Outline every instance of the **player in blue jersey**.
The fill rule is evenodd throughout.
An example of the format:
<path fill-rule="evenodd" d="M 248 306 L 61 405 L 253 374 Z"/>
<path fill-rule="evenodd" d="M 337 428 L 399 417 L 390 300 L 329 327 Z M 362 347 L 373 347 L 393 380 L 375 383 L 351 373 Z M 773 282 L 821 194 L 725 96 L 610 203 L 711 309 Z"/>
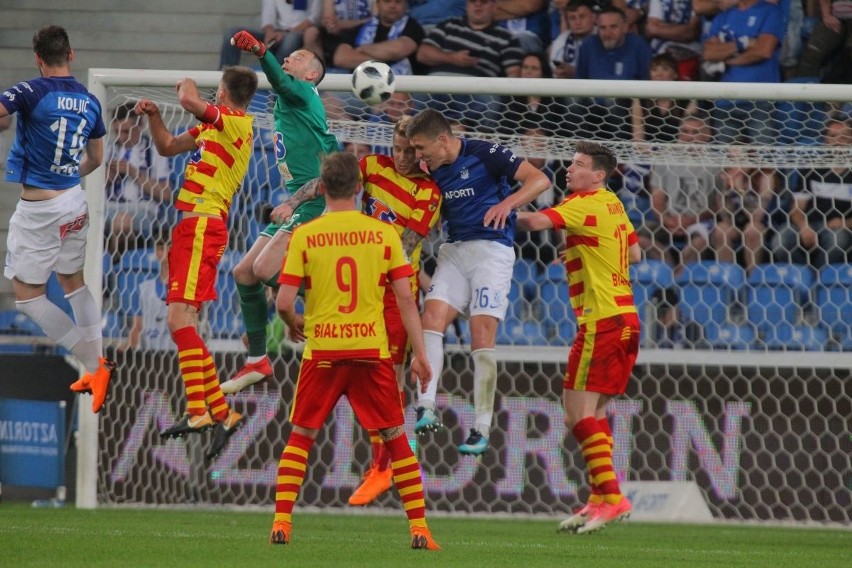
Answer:
<path fill-rule="evenodd" d="M 470 312 L 471 352 L 474 363 L 474 392 L 475 422 L 469 436 L 459 448 L 461 454 L 478 455 L 485 451 L 492 422 L 497 371 L 494 349 L 498 324 L 505 316 L 515 257 L 513 245 L 516 215 L 514 210 L 530 202 L 552 184 L 546 175 L 505 147 L 479 140 L 459 138 L 452 134 L 450 122 L 439 111 L 424 109 L 411 120 L 407 132 L 411 144 L 444 195 L 440 213 L 447 226 L 447 242 L 439 248 L 437 264 L 426 299 L 422 319 L 427 355 L 434 377 L 425 393 L 418 393 L 416 433 L 436 430 L 442 426 L 435 407 L 436 391 L 443 364 L 443 332 L 460 312 Z M 519 190 L 512 192 L 513 180 L 520 183 Z"/>
<path fill-rule="evenodd" d="M 58 26 L 48 26 L 35 33 L 33 40 L 36 64 L 41 74 L 39 78 L 19 83 L 0 94 L 0 117 L 17 112 L 17 132 L 7 160 L 5 180 L 22 184 L 21 198 L 10 221 L 4 275 L 12 281 L 17 309 L 37 323 L 51 339 L 74 354 L 87 371 L 71 388 L 77 392 L 90 392 L 93 396 L 92 411 L 98 413 L 107 395 L 114 364 L 102 357 L 101 313 L 83 278 L 89 209 L 79 179 L 99 167 L 103 158 L 103 138 L 106 132 L 100 103 L 71 75 L 70 64 L 74 56 L 66 31 Z M 46 283 L 52 271 L 56 274 L 73 310 L 74 320 L 46 298 Z"/>

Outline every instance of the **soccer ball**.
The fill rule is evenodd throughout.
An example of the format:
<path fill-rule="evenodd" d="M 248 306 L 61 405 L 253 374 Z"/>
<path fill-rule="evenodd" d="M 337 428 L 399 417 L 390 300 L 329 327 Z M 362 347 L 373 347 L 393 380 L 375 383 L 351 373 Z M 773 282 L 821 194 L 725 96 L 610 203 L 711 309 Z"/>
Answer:
<path fill-rule="evenodd" d="M 394 93 L 395 83 L 394 73 L 387 64 L 377 61 L 366 61 L 357 66 L 353 71 L 351 79 L 353 93 L 364 102 L 369 105 L 375 105 L 385 101 Z"/>

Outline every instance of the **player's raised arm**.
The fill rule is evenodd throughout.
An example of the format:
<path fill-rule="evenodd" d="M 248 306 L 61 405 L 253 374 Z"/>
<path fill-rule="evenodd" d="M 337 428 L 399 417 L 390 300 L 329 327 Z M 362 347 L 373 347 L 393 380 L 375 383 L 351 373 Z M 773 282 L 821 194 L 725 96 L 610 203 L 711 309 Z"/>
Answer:
<path fill-rule="evenodd" d="M 177 82 L 176 88 L 179 101 L 182 107 L 202 121 L 212 123 L 219 119 L 219 111 L 212 105 L 201 98 L 195 81 L 189 78 L 185 78 Z"/>
<path fill-rule="evenodd" d="M 324 74 L 324 68 L 316 55 L 304 49 L 295 51 L 284 60 L 284 65 L 280 66 L 272 53 L 268 53 L 266 46 L 247 31 L 243 30 L 236 33 L 231 40 L 231 44 L 242 50 L 257 56 L 261 66 L 274 91 L 292 104 L 304 104 L 310 96 L 305 87 L 299 80 L 317 84 Z M 315 69 L 301 69 L 308 60 L 316 60 L 316 64 L 311 61 L 310 66 Z"/>
<path fill-rule="evenodd" d="M 514 176 L 515 180 L 521 183 L 521 187 L 486 212 L 483 222 L 484 226 L 489 226 L 493 224 L 494 228 L 501 229 L 506 226 L 506 221 L 514 210 L 532 201 L 551 186 L 551 182 L 547 175 L 524 160 L 519 166 Z"/>
<path fill-rule="evenodd" d="M 153 101 L 144 99 L 137 102 L 134 111 L 137 114 L 143 114 L 147 116 L 150 133 L 159 154 L 166 157 L 175 155 L 195 149 L 195 139 L 187 132 L 175 137 L 166 126 L 163 120 L 158 107 Z"/>
<path fill-rule="evenodd" d="M 230 40 L 231 45 L 235 46 L 241 50 L 254 54 L 259 58 L 263 57 L 267 50 L 266 45 L 255 37 L 249 32 L 245 30 L 240 30 Z"/>

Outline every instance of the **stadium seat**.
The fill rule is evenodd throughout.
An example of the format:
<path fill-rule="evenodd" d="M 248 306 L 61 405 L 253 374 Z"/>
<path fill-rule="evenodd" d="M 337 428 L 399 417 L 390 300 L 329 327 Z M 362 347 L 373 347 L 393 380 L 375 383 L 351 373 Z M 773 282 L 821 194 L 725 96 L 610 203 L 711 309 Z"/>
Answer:
<path fill-rule="evenodd" d="M 632 264 L 629 269 L 634 301 L 642 324 L 640 341 L 643 341 L 650 324 L 654 321 L 654 315 L 649 302 L 655 291 L 670 288 L 674 285 L 674 276 L 672 268 L 665 261 L 653 260 L 645 260 L 638 263 Z"/>
<path fill-rule="evenodd" d="M 553 336 L 561 326 L 567 322 L 575 322 L 573 311 L 570 304 L 565 266 L 561 264 L 552 264 L 547 266 L 546 270 L 539 275 L 539 281 L 538 298 L 541 304 L 541 323 L 546 331 L 546 336 Z"/>
<path fill-rule="evenodd" d="M 244 331 L 242 319 L 240 315 L 239 299 L 235 282 L 229 270 L 222 270 L 222 264 L 217 275 L 216 288 L 218 299 L 209 303 L 207 309 L 207 316 L 213 337 L 218 338 L 239 338 Z"/>
<path fill-rule="evenodd" d="M 114 265 L 112 255 L 108 252 L 104 251 L 102 258 L 102 267 L 104 278 L 105 280 L 109 278 L 114 270 Z"/>
<path fill-rule="evenodd" d="M 254 115 L 270 113 L 276 97 L 275 93 L 269 89 L 258 89 L 249 104 L 248 108 L 248 112 Z M 272 129 L 267 126 L 256 124 L 254 143 L 255 148 L 271 147 L 272 141 L 271 142 Z"/>
<path fill-rule="evenodd" d="M 810 268 L 805 265 L 780 263 L 776 264 L 765 264 L 756 266 L 749 276 L 746 297 L 748 320 L 762 330 L 766 330 L 782 322 L 792 325 L 799 323 L 804 306 L 810 301 L 810 291 L 813 285 L 814 276 Z"/>
<path fill-rule="evenodd" d="M 185 152 L 176 155 L 170 158 L 171 174 L 169 180 L 171 187 L 175 188 L 176 190 L 182 186 L 184 179 L 185 170 L 190 158 L 191 154 L 190 152 Z M 180 129 L 174 132 L 176 136 L 185 130 L 184 129 Z"/>
<path fill-rule="evenodd" d="M 745 269 L 735 264 L 711 261 L 698 261 L 687 264 L 676 280 L 681 292 L 679 306 L 686 321 L 694 321 L 705 330 L 705 337 L 708 333 L 708 328 L 718 328 L 709 332 L 711 334 L 719 333 L 721 324 L 728 323 L 731 307 L 738 297 L 738 293 L 746 283 Z"/>
<path fill-rule="evenodd" d="M 577 324 L 572 320 L 568 320 L 561 323 L 556 329 L 549 342 L 551 345 L 564 346 L 572 346 L 577 334 Z"/>
<path fill-rule="evenodd" d="M 713 349 L 748 350 L 754 347 L 757 335 L 754 327 L 748 324 L 744 325 L 739 325 L 731 323 L 724 323 L 718 326 L 710 326 L 705 328 L 704 339 L 707 344 Z"/>
<path fill-rule="evenodd" d="M 114 310 L 107 310 L 102 319 L 102 333 L 105 338 L 113 338 L 117 339 L 126 337 L 129 333 L 130 327 L 127 319 L 124 314 Z"/>
<path fill-rule="evenodd" d="M 507 306 L 506 317 L 513 317 L 523 319 L 526 311 L 526 302 L 523 296 L 520 283 L 512 279 L 509 293 L 506 299 L 508 304 Z"/>
<path fill-rule="evenodd" d="M 543 272 L 539 276 L 539 282 L 567 282 L 567 277 L 565 265 L 561 263 L 557 264 L 549 264 Z"/>
<path fill-rule="evenodd" d="M 246 205 L 252 207 L 271 202 L 271 197 L 274 191 L 280 190 L 283 186 L 281 176 L 276 164 L 273 154 L 264 148 L 254 150 L 251 157 L 243 187 L 246 199 Z"/>
<path fill-rule="evenodd" d="M 640 227 L 645 225 L 649 222 L 655 220 L 650 198 L 645 192 L 637 187 L 636 190 L 630 189 L 622 189 L 617 192 L 619 199 L 622 203 L 627 213 L 628 218 L 635 227 Z M 645 174 L 646 176 L 648 171 L 647 166 L 644 166 L 644 172 L 637 172 L 637 175 Z M 642 185 L 644 180 L 640 177 L 637 183 Z M 633 168 L 632 165 L 627 167 Z"/>
<path fill-rule="evenodd" d="M 229 249 L 223 253 L 218 265 L 218 274 L 217 278 L 221 279 L 226 277 L 233 280 L 232 271 L 243 257 L 245 252 Z"/>
<path fill-rule="evenodd" d="M 0 335 L 42 335 L 40 328 L 26 315 L 14 309 L 0 311 Z"/>
<path fill-rule="evenodd" d="M 51 273 L 51 274 L 46 284 L 46 296 L 51 302 L 55 304 L 73 319 L 73 311 L 69 301 L 65 297 L 65 293 L 58 280 L 56 273 Z"/>
<path fill-rule="evenodd" d="M 843 350 L 852 350 L 852 264 L 833 264 L 825 266 L 819 273 L 816 300 L 820 315 L 820 320 L 831 332 Z"/>
<path fill-rule="evenodd" d="M 244 331 L 243 321 L 239 314 L 232 313 L 224 309 L 216 303 L 210 303 L 208 309 L 207 316 L 207 320 L 210 327 L 212 339 L 239 339 L 242 335 Z"/>
<path fill-rule="evenodd" d="M 536 261 L 518 257 L 513 268 L 513 281 L 518 283 L 523 296 L 529 300 L 534 299 L 538 285 L 538 266 Z"/>
<path fill-rule="evenodd" d="M 821 141 L 827 114 L 825 108 L 825 103 L 818 103 L 802 101 L 791 102 L 787 101 L 778 101 L 776 105 L 776 112 L 781 125 L 781 135 L 778 141 L 783 144 L 796 145 L 815 145 Z M 818 78 L 802 77 L 795 77 L 786 81 L 792 83 L 819 83 Z"/>
<path fill-rule="evenodd" d="M 114 302 L 115 310 L 120 314 L 125 317 L 138 312 L 140 308 L 139 304 L 140 302 L 138 291 L 140 284 L 146 280 L 156 277 L 157 272 L 141 270 L 123 269 L 116 274 L 116 281 L 117 295 Z"/>
<path fill-rule="evenodd" d="M 567 322 L 574 322 L 575 320 L 570 303 L 567 280 L 562 282 L 546 282 L 542 283 L 539 291 L 542 305 L 541 315 L 541 323 L 553 334 L 562 325 Z"/>
<path fill-rule="evenodd" d="M 538 322 L 530 321 L 525 322 L 515 318 L 507 318 L 498 324 L 497 339 L 497 344 L 506 345 L 516 345 L 529 346 L 538 345 L 543 346 L 549 344 L 543 328 Z"/>
<path fill-rule="evenodd" d="M 446 344 L 457 345 L 470 345 L 471 341 L 469 322 L 466 318 L 457 318 L 456 322 L 459 328 L 457 332 L 455 325 L 450 324 L 444 333 L 444 341 Z"/>
<path fill-rule="evenodd" d="M 828 332 L 823 326 L 793 325 L 783 322 L 765 329 L 762 333 L 764 343 L 767 349 L 774 350 L 799 351 L 826 351 L 829 338 Z"/>
<path fill-rule="evenodd" d="M 0 353 L 5 354 L 31 354 L 36 353 L 37 346 L 33 344 L 3 343 L 0 343 Z"/>
<path fill-rule="evenodd" d="M 159 262 L 157 261 L 154 248 L 139 248 L 129 250 L 122 254 L 115 268 L 117 271 L 138 271 L 150 273 L 155 273 L 159 271 Z"/>
<path fill-rule="evenodd" d="M 532 315 L 532 307 L 536 299 L 538 286 L 537 281 L 537 267 L 535 261 L 520 258 L 516 260 L 513 270 L 513 274 L 510 291 L 507 298 L 508 302 L 507 317 L 511 316 L 524 319 L 528 316 Z"/>

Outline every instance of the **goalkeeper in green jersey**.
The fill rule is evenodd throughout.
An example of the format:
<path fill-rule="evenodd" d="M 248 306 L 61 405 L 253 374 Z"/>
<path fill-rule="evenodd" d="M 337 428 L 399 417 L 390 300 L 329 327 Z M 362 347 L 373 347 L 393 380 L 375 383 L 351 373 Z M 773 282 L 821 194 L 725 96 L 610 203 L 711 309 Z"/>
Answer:
<path fill-rule="evenodd" d="M 316 192 L 316 181 L 320 174 L 321 161 L 325 155 L 339 150 L 338 141 L 329 131 L 326 113 L 316 86 L 324 78 L 325 70 L 322 59 L 309 50 L 297 50 L 287 57 L 280 68 L 273 54 L 267 52 L 266 46 L 246 31 L 241 31 L 232 36 L 232 44 L 257 56 L 264 72 L 277 96 L 273 111 L 275 128 L 274 143 L 277 165 L 291 197 L 272 211 L 271 221 L 233 271 L 248 341 L 248 354 L 245 365 L 229 380 L 221 385 L 223 393 L 233 393 L 274 374 L 266 349 L 266 331 L 268 308 L 264 284 L 275 286 L 283 263 L 290 235 L 296 227 L 321 215 L 325 208 L 325 199 Z"/>

